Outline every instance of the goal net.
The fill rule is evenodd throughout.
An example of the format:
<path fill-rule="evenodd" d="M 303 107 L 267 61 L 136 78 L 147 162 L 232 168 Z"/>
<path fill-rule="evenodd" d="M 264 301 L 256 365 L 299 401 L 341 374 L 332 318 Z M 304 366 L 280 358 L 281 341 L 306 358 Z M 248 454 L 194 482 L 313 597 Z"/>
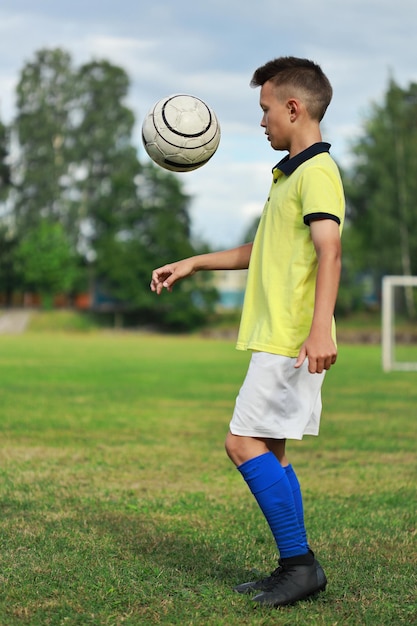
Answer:
<path fill-rule="evenodd" d="M 382 364 L 384 371 L 400 370 L 407 371 L 417 371 L 417 348 L 415 344 L 417 336 L 417 324 L 415 315 L 417 310 L 417 276 L 384 276 L 382 283 Z"/>

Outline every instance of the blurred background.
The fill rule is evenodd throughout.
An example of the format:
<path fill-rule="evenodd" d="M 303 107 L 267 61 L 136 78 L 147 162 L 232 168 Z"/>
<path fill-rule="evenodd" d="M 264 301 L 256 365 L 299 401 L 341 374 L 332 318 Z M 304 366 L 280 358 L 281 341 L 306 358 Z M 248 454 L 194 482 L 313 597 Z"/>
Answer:
<path fill-rule="evenodd" d="M 312 7 L 306 0 L 295 1 L 289 8 L 267 0 L 258 1 L 256 10 L 239 2 L 196 4 L 189 0 L 153 2 L 68 2 L 4 0 L 0 9 L 0 302 L 3 314 L 0 329 L 23 328 L 34 312 L 58 310 L 77 313 L 78 324 L 187 331 L 215 324 L 236 324 L 245 284 L 245 272 L 197 276 L 157 299 L 149 290 L 150 273 L 155 266 L 192 254 L 238 245 L 252 239 L 271 182 L 271 169 L 284 154 L 272 152 L 260 126 L 259 92 L 248 87 L 254 69 L 281 54 L 309 57 L 321 65 L 334 86 L 334 98 L 323 124 L 323 139 L 329 141 L 344 178 L 347 202 L 347 221 L 344 236 L 344 268 L 336 315 L 342 320 L 379 319 L 382 276 L 417 274 L 417 214 L 414 204 L 417 188 L 417 65 L 412 52 L 417 19 L 417 6 L 412 1 L 400 0 L 395 4 L 353 0 L 342 4 L 321 0 Z M 223 133 L 218 153 L 202 169 L 184 174 L 167 173 L 150 162 L 141 144 L 140 126 L 149 108 L 160 98 L 179 91 L 200 96 L 216 111 Z M 398 290 L 397 312 L 412 329 L 416 314 L 415 289 Z"/>

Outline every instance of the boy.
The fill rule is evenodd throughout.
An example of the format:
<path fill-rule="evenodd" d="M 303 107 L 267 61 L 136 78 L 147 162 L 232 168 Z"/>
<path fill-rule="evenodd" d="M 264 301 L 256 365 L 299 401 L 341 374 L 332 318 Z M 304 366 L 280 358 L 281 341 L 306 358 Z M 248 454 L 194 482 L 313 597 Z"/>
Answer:
<path fill-rule="evenodd" d="M 297 477 L 286 455 L 286 440 L 318 434 L 321 409 L 321 388 L 325 372 L 336 362 L 334 312 L 341 268 L 341 233 L 344 217 L 344 197 L 339 172 L 329 153 L 330 145 L 322 142 L 320 124 L 332 96 L 331 85 L 319 66 L 309 60 L 282 56 L 255 70 L 251 85 L 260 88 L 261 124 L 273 149 L 289 152 L 273 169 L 273 180 L 254 242 L 230 250 L 196 256 L 158 268 L 152 273 L 151 289 L 159 295 L 164 287 L 170 291 L 175 282 L 200 270 L 237 269 L 249 268 L 237 348 L 253 352 L 245 380 L 239 392 L 226 441 L 226 451 L 248 485 L 264 515 L 275 539 L 280 557 L 278 569 L 264 579 L 238 585 L 234 591 L 254 594 L 253 602 L 268 606 L 286 605 L 314 595 L 326 587 L 326 575 L 308 545 L 304 523 L 302 497 Z"/>

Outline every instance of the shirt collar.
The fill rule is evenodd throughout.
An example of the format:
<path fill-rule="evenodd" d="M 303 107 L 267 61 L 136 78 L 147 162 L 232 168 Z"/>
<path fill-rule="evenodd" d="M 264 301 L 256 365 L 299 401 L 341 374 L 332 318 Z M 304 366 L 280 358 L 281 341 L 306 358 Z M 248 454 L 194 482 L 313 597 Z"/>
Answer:
<path fill-rule="evenodd" d="M 324 152 L 329 152 L 330 148 L 330 144 L 325 142 L 317 142 L 290 159 L 288 154 L 273 168 L 274 181 L 276 181 L 278 173 L 277 170 L 279 170 L 287 176 L 291 175 L 301 164 L 313 157 Z"/>

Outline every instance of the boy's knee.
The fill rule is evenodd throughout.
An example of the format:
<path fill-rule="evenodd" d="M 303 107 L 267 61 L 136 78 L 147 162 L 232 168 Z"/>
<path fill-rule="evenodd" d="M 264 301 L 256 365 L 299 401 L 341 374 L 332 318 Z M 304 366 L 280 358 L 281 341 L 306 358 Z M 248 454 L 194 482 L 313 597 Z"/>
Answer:
<path fill-rule="evenodd" d="M 238 451 L 238 446 L 237 437 L 234 435 L 229 431 L 226 437 L 225 444 L 225 449 L 228 456 L 236 465 L 235 458 Z"/>
<path fill-rule="evenodd" d="M 225 441 L 225 447 L 227 454 L 231 460 L 237 467 L 246 461 L 247 461 L 268 451 L 268 450 L 263 440 L 257 438 L 235 435 L 229 431 Z"/>
<path fill-rule="evenodd" d="M 229 432 L 226 438 L 225 445 L 226 452 L 228 456 L 231 460 L 237 467 L 247 460 L 248 460 L 248 441 L 250 438 L 232 434 L 233 433 Z"/>

